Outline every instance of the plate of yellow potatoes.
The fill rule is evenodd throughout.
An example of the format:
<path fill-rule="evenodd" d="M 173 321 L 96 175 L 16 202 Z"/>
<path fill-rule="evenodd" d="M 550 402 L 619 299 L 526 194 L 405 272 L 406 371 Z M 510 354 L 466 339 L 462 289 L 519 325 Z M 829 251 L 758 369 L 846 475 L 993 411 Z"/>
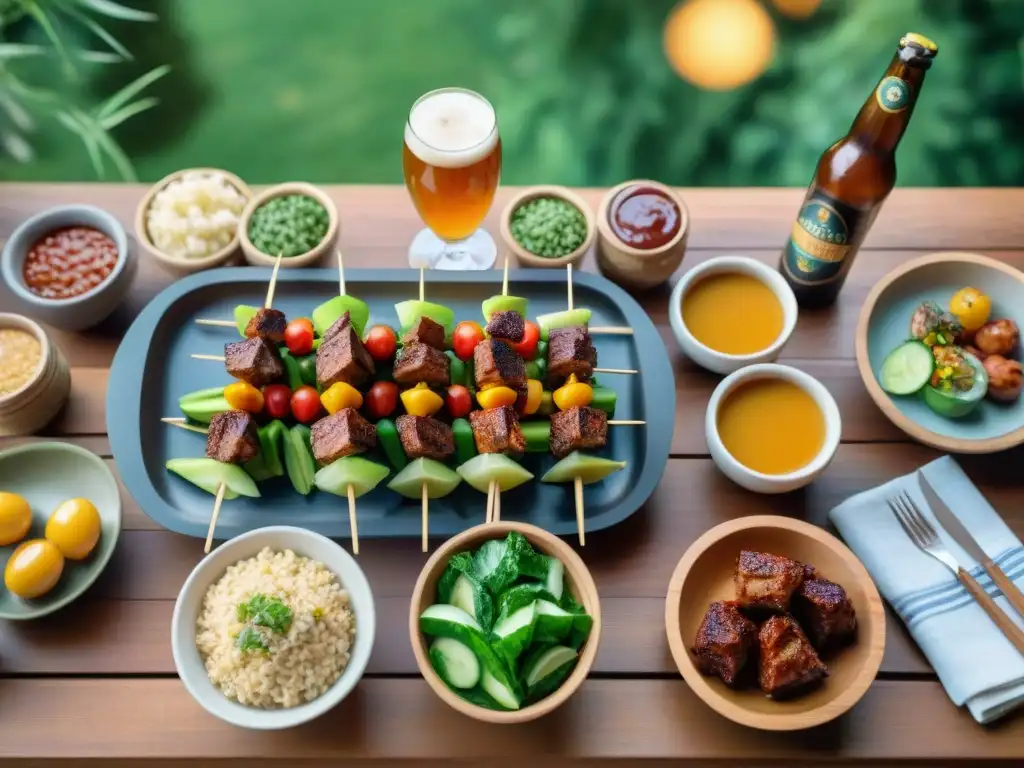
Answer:
<path fill-rule="evenodd" d="M 29 620 L 52 613 L 74 600 L 92 584 L 107 564 L 114 550 L 121 528 L 121 502 L 117 483 L 102 458 L 76 445 L 58 442 L 38 442 L 0 452 L 0 561 L 3 565 L 3 584 L 0 588 L 0 619 Z"/>

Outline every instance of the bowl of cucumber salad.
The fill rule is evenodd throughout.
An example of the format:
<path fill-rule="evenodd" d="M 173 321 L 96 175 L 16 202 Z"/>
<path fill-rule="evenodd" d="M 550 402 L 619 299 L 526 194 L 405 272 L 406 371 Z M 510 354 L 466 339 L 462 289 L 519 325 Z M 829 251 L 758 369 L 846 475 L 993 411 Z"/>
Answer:
<path fill-rule="evenodd" d="M 521 723 L 541 717 L 560 706 L 579 688 L 594 662 L 601 633 L 601 615 L 597 590 L 589 570 L 569 545 L 543 529 L 524 523 L 503 521 L 475 526 L 446 541 L 430 558 L 416 582 L 410 609 L 410 635 L 419 670 L 436 694 L 453 708 L 477 720 L 501 724 Z"/>

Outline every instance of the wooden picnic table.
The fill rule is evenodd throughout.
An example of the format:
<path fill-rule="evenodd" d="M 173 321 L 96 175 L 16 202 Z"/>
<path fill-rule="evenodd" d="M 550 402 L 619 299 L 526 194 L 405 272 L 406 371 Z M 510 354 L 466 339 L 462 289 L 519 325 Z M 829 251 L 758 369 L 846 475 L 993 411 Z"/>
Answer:
<path fill-rule="evenodd" d="M 109 568 L 84 597 L 55 615 L 30 623 L 0 623 L 0 765 L 9 766 L 91 758 L 99 765 L 257 765 L 400 764 L 407 762 L 535 765 L 646 760 L 784 765 L 918 760 L 934 765 L 1024 761 L 1024 715 L 984 728 L 951 704 L 926 661 L 890 612 L 885 659 L 878 679 L 854 710 L 828 725 L 800 733 L 767 733 L 738 726 L 717 715 L 693 694 L 679 675 L 667 648 L 663 604 L 671 572 L 687 546 L 716 523 L 759 512 L 790 515 L 825 525 L 827 511 L 843 498 L 917 467 L 937 455 L 894 428 L 869 399 L 852 359 L 856 317 L 870 287 L 896 264 L 922 253 L 947 250 L 983 252 L 1024 270 L 1024 189 L 899 189 L 892 194 L 862 250 L 836 306 L 803 314 L 782 359 L 818 377 L 834 394 L 843 415 L 843 445 L 825 475 L 803 492 L 776 497 L 754 495 L 735 486 L 714 468 L 703 437 L 705 405 L 718 379 L 683 360 L 669 328 L 668 286 L 638 297 L 658 327 L 676 370 L 677 408 L 671 458 L 660 485 L 643 509 L 613 529 L 592 533 L 582 554 L 598 583 L 606 622 L 601 647 L 591 677 L 567 705 L 544 719 L 519 727 L 487 726 L 446 708 L 419 676 L 409 644 L 406 618 L 413 583 L 425 560 L 417 540 L 363 540 L 360 558 L 378 602 L 378 636 L 366 676 L 344 704 L 311 724 L 286 732 L 252 732 L 230 727 L 201 710 L 176 678 L 169 642 L 171 612 L 178 589 L 202 554 L 203 541 L 162 530 L 123 491 L 124 531 Z M 774 265 L 804 193 L 796 189 L 683 189 L 693 227 L 681 272 L 714 255 L 742 252 Z M 106 434 L 105 392 L 112 357 L 129 320 L 173 278 L 142 254 L 139 273 L 128 302 L 103 326 L 87 334 L 52 333 L 73 367 L 71 401 L 46 434 L 80 444 L 113 462 Z M 408 243 L 421 225 L 403 187 L 395 186 L 329 186 L 342 218 L 340 242 L 348 266 L 406 267 Z M 60 203 L 91 203 L 113 212 L 129 230 L 143 185 L 0 184 L 0 239 L 31 214 Z M 963 459 L 965 469 L 1017 533 L 1024 538 L 1024 451 Z M 515 190 L 503 188 L 486 223 L 497 239 L 497 214 Z M 596 208 L 601 190 L 581 191 Z M 10 309 L 10 298 L 0 293 L 0 310 Z M 3 438 L 0 449 L 23 441 Z"/>

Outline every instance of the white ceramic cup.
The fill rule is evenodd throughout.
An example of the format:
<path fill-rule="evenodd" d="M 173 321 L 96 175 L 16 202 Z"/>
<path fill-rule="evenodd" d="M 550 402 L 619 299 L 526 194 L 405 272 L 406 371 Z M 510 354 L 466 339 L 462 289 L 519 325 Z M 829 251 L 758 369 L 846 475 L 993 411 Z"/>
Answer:
<path fill-rule="evenodd" d="M 839 446 L 841 434 L 841 416 L 834 398 L 818 380 L 803 371 L 779 364 L 768 363 L 748 366 L 731 374 L 722 380 L 713 392 L 706 411 L 705 424 L 706 441 L 713 461 L 724 474 L 740 486 L 759 493 L 784 493 L 804 487 L 817 478 L 831 462 Z M 728 452 L 719 435 L 717 422 L 719 408 L 726 397 L 741 384 L 760 379 L 782 379 L 798 386 L 811 395 L 825 419 L 825 437 L 817 456 L 807 465 L 790 473 L 771 475 L 758 472 L 743 465 Z"/>
<path fill-rule="evenodd" d="M 796 325 L 798 310 L 796 299 L 791 289 L 777 270 L 757 260 L 742 256 L 722 256 L 713 258 L 690 269 L 676 284 L 671 294 L 669 315 L 672 329 L 679 344 L 686 356 L 701 366 L 716 373 L 728 374 L 750 364 L 774 362 L 788 341 Z M 711 349 L 696 339 L 685 325 L 682 312 L 682 303 L 689 289 L 702 279 L 715 274 L 738 273 L 752 276 L 770 288 L 779 300 L 783 310 L 783 329 L 773 344 L 761 351 L 743 355 L 728 354 Z M 740 313 L 744 311 L 742 307 L 728 307 L 723 310 Z"/>

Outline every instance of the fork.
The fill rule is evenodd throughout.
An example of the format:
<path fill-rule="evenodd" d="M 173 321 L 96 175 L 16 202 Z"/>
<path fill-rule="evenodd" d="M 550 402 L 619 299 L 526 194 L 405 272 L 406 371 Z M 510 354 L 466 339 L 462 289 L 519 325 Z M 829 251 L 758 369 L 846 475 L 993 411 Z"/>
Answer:
<path fill-rule="evenodd" d="M 961 567 L 953 555 L 942 543 L 935 529 L 906 492 L 902 491 L 895 497 L 887 500 L 888 505 L 907 535 L 917 547 L 950 569 L 961 583 L 1018 651 L 1024 655 L 1024 632 L 999 607 L 970 573 Z"/>

